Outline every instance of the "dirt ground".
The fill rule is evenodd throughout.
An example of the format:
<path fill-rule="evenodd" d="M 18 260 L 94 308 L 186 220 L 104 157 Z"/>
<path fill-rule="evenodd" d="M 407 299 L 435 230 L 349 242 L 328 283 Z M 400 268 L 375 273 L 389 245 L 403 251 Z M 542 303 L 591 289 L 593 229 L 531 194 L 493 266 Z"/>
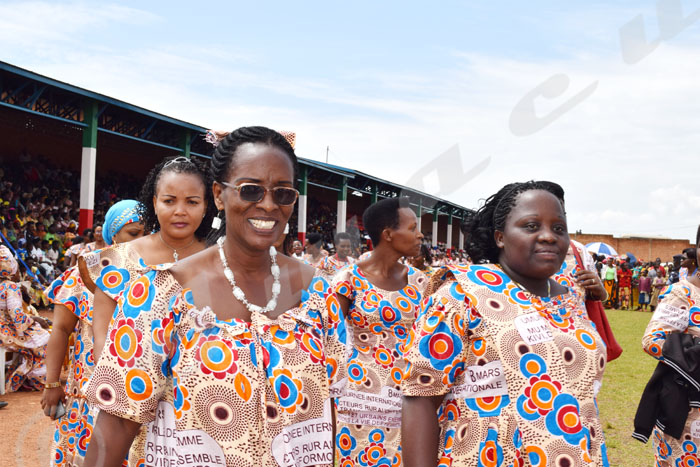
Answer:
<path fill-rule="evenodd" d="M 0 440 L 0 466 L 15 467 L 48 467 L 51 459 L 51 441 L 56 423 L 43 414 L 40 403 L 42 392 L 34 392 L 22 392 L 8 393 L 0 396 L 0 400 L 8 402 L 8 406 L 0 410 L 0 429 L 2 433 Z M 49 311 L 39 313 L 51 319 L 53 313 Z"/>
<path fill-rule="evenodd" d="M 0 441 L 0 466 L 32 467 L 49 465 L 51 453 L 50 454 L 51 439 L 54 433 L 55 423 L 43 414 L 40 404 L 41 392 L 15 392 L 0 396 L 0 400 L 6 401 L 10 404 L 0 411 L 0 425 L 2 429 L 2 441 Z"/>

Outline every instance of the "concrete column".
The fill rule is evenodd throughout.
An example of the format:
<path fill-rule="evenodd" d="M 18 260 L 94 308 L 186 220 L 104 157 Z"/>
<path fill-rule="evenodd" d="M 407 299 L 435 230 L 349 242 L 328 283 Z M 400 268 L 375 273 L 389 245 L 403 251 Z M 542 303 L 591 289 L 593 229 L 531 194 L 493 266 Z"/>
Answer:
<path fill-rule="evenodd" d="M 422 198 L 420 198 L 419 201 L 417 212 L 417 227 L 418 231 L 422 232 Z"/>
<path fill-rule="evenodd" d="M 452 227 L 453 215 L 451 211 L 448 216 L 447 235 L 446 246 L 446 250 L 450 250 L 452 247 Z"/>
<path fill-rule="evenodd" d="M 79 232 L 85 229 L 93 227 L 93 216 L 95 193 L 96 157 L 96 152 L 98 121 L 98 104 L 94 101 L 87 101 L 84 106 L 84 121 L 88 125 L 83 131 L 83 141 L 81 167 L 80 192 Z"/>
<path fill-rule="evenodd" d="M 341 187 L 338 193 L 337 214 L 336 229 L 336 233 L 344 232 L 346 231 L 347 209 L 347 178 L 343 176 Z"/>
<path fill-rule="evenodd" d="M 299 186 L 300 195 L 298 201 L 298 239 L 304 246 L 305 242 L 305 238 L 307 222 L 307 200 L 308 178 L 308 170 L 306 166 L 302 166 L 301 171 L 301 182 Z"/>
<path fill-rule="evenodd" d="M 438 242 L 438 223 L 439 213 L 438 209 L 434 209 L 433 212 L 432 238 L 432 246 L 437 246 Z"/>

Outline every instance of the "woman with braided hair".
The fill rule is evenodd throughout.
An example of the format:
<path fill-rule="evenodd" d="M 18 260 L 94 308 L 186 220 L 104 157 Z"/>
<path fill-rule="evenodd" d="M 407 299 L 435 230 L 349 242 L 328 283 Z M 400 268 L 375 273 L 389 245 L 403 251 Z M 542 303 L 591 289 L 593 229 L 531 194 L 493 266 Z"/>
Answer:
<path fill-rule="evenodd" d="M 446 281 L 426 300 L 406 344 L 407 370 L 402 385 L 404 395 L 402 429 L 405 466 L 512 465 L 553 466 L 609 466 L 595 399 L 600 386 L 606 359 L 606 347 L 586 314 L 583 289 L 592 287 L 599 291 L 600 285 L 583 281 L 579 285 L 560 277 L 570 245 L 561 187 L 552 182 L 530 182 L 508 184 L 489 198 L 466 225 L 467 252 L 475 264 L 451 266 L 447 274 L 440 274 Z"/>
<path fill-rule="evenodd" d="M 124 297 L 140 295 L 139 303 L 120 300 L 103 356 L 96 366 L 87 395 L 101 410 L 87 456 L 87 465 L 118 466 L 140 427 L 147 424 L 148 438 L 140 457 L 130 455 L 130 464 L 191 466 L 283 466 L 333 465 L 333 434 L 329 378 L 334 377 L 343 352 L 345 331 L 338 303 L 328 283 L 311 267 L 277 252 L 273 246 L 283 232 L 299 194 L 295 188 L 297 160 L 293 149 L 280 133 L 263 127 L 245 127 L 223 135 L 211 159 L 212 190 L 220 224 L 215 226 L 208 238 L 213 246 L 167 268 L 152 270 L 134 282 Z M 132 342 L 128 352 L 122 341 Z"/>
<path fill-rule="evenodd" d="M 93 317 L 94 349 L 95 362 L 99 359 L 107 336 L 107 331 L 120 294 L 128 289 L 132 282 L 155 265 L 176 262 L 205 248 L 205 237 L 214 214 L 214 207 L 210 192 L 207 188 L 209 182 L 207 171 L 201 163 L 181 156 L 162 161 L 150 171 L 140 193 L 137 209 L 147 235 L 130 242 L 120 242 L 106 249 L 84 254 L 78 261 L 82 282 L 94 294 Z M 125 219 L 134 215 L 133 210 L 127 210 L 112 218 L 105 218 L 102 235 L 107 245 L 112 245 L 114 236 Z M 140 288 L 135 290 L 136 295 L 124 297 L 128 303 L 138 303 L 142 298 L 143 292 Z"/>

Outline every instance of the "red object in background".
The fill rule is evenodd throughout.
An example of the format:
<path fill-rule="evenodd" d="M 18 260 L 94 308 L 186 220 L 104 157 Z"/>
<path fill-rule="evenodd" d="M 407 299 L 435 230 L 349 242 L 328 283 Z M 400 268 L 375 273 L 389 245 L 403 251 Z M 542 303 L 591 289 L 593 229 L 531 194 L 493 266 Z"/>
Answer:
<path fill-rule="evenodd" d="M 79 227 L 78 232 L 82 232 L 85 228 L 92 228 L 93 224 L 93 210 L 84 209 L 80 209 L 79 220 Z"/>

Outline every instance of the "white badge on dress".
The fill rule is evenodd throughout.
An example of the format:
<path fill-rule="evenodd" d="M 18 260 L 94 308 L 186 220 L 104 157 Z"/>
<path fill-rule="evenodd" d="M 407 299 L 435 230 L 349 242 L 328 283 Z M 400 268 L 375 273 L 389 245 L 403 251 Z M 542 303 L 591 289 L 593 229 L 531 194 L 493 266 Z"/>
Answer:
<path fill-rule="evenodd" d="M 696 420 L 691 423 L 690 430 L 690 434 L 692 438 L 700 439 L 700 420 Z"/>
<path fill-rule="evenodd" d="M 507 384 L 504 371 L 500 360 L 496 360 L 483 365 L 468 366 L 464 375 L 464 383 L 454 386 L 451 392 L 455 398 L 479 398 L 500 396 L 508 394 Z"/>
<path fill-rule="evenodd" d="M 99 260 L 99 255 L 97 254 L 88 254 L 84 256 L 83 257 L 87 267 L 92 267 L 98 264 Z"/>
<path fill-rule="evenodd" d="M 547 320 L 537 312 L 536 312 L 518 316 L 515 319 L 515 325 L 521 337 L 528 345 L 532 345 L 544 342 L 552 341 L 553 337 L 550 326 Z"/>
<path fill-rule="evenodd" d="M 658 306 L 653 315 L 652 320 L 660 321 L 669 326 L 677 330 L 682 331 L 688 327 L 689 316 L 689 312 L 687 308 L 683 308 L 671 305 L 671 304 L 662 302 Z"/>

